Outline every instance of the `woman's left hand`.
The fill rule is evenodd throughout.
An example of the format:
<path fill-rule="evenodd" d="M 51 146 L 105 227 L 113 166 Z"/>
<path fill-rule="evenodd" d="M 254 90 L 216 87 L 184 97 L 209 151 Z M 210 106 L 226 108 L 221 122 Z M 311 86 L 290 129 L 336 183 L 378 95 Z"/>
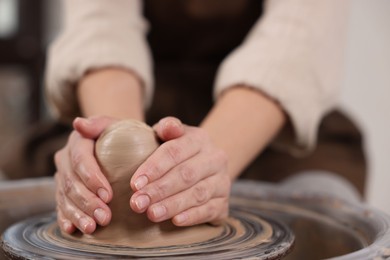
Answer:
<path fill-rule="evenodd" d="M 217 223 L 228 215 L 228 203 L 231 185 L 231 180 L 227 173 L 227 157 L 224 151 L 214 145 L 206 131 L 198 127 L 185 126 L 176 118 L 168 117 L 159 121 L 154 127 L 158 136 L 164 143 L 140 166 L 132 177 L 130 185 L 135 192 L 130 200 L 130 205 L 133 210 L 138 213 L 146 212 L 149 219 L 154 222 L 160 222 L 172 218 L 172 222 L 178 226 L 188 226 L 206 222 Z"/>

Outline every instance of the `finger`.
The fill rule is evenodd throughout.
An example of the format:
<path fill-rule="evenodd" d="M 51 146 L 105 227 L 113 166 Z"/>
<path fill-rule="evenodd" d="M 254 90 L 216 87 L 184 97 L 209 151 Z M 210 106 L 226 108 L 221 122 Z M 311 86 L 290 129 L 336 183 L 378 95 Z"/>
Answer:
<path fill-rule="evenodd" d="M 73 126 L 75 130 L 76 130 L 82 135 L 87 138 L 95 139 L 99 137 L 101 133 L 105 130 L 106 127 L 117 121 L 116 119 L 104 116 L 99 116 L 97 117 L 85 118 L 77 117 L 73 122 Z"/>
<path fill-rule="evenodd" d="M 71 222 L 71 221 L 65 218 L 61 210 L 62 209 L 57 208 L 57 221 L 58 225 L 62 231 L 63 231 L 69 234 L 73 233 L 76 229 L 76 228 Z"/>
<path fill-rule="evenodd" d="M 91 192 L 83 185 L 79 182 L 73 182 L 72 188 L 67 195 L 67 196 L 73 203 L 80 210 L 88 215 L 96 221 L 99 225 L 104 226 L 108 225 L 111 219 L 111 211 L 109 207 L 103 202 L 97 196 Z"/>
<path fill-rule="evenodd" d="M 78 132 L 74 131 L 71 135 L 71 137 L 69 141 L 70 145 L 69 151 L 70 163 L 75 174 L 79 177 L 87 188 L 93 193 L 98 195 L 103 202 L 108 203 L 112 198 L 113 193 L 110 185 L 108 181 L 104 175 L 101 171 L 94 156 L 94 141 L 90 139 L 83 138 Z"/>
<path fill-rule="evenodd" d="M 189 189 L 170 197 L 160 202 L 153 204 L 147 209 L 147 213 L 148 217 L 151 221 L 158 222 L 166 220 L 173 217 L 178 214 L 187 210 L 190 208 L 200 206 L 209 202 L 211 199 L 221 197 L 227 197 L 229 193 L 227 189 L 229 186 L 226 180 L 222 180 L 219 178 L 211 177 L 201 181 Z"/>
<path fill-rule="evenodd" d="M 61 214 L 62 219 L 66 219 L 68 220 L 74 225 L 82 232 L 86 234 L 91 234 L 96 228 L 96 222 L 90 217 L 86 214 L 80 210 L 63 194 L 61 190 L 60 189 L 58 193 L 57 191 L 57 200 L 59 211 Z"/>
<path fill-rule="evenodd" d="M 174 117 L 166 117 L 162 119 L 156 124 L 153 127 L 157 135 L 161 140 L 166 141 L 178 138 L 184 134 L 184 127 L 180 120 Z"/>
<path fill-rule="evenodd" d="M 99 198 L 93 193 L 85 187 L 80 178 L 74 174 L 71 168 L 69 168 L 69 164 L 68 157 L 62 155 L 60 154 L 66 152 L 66 150 L 61 150 L 56 157 L 56 165 L 63 171 L 60 173 L 56 173 L 55 178 L 57 186 L 57 192 L 68 199 L 68 200 L 72 201 L 74 205 L 94 219 L 98 223 L 103 226 L 107 225 L 111 219 L 111 211 L 107 205 Z M 59 205 L 62 210 L 65 200 L 65 199 L 61 197 L 62 204 Z M 58 204 L 58 198 L 57 201 Z"/>
<path fill-rule="evenodd" d="M 62 204 L 60 197 L 59 188 L 59 180 L 60 178 L 58 172 L 56 172 L 54 176 L 54 178 L 56 186 L 56 191 L 55 196 L 57 204 L 56 210 L 57 212 L 57 221 L 58 225 L 62 231 L 67 233 L 70 234 L 74 232 L 76 228 L 71 222 L 71 221 L 65 218 L 59 205 Z"/>
<path fill-rule="evenodd" d="M 201 139 L 196 135 L 188 135 L 164 143 L 155 150 L 152 155 L 148 157 L 146 161 L 138 168 L 134 174 L 131 179 L 131 188 L 135 191 L 139 190 L 146 186 L 146 184 L 150 183 L 158 179 L 164 175 L 175 166 L 181 163 L 191 157 L 199 153 L 201 146 Z"/>
<path fill-rule="evenodd" d="M 141 213 L 145 211 L 148 206 L 187 189 L 202 180 L 215 174 L 219 170 L 224 169 L 225 165 L 221 165 L 225 163 L 223 159 L 224 154 L 217 152 L 218 153 L 206 154 L 200 154 L 195 156 L 190 159 L 185 161 L 174 168 L 161 178 L 149 184 L 142 189 L 133 194 L 130 201 L 131 208 L 136 212 Z"/>
<path fill-rule="evenodd" d="M 172 221 L 174 225 L 179 226 L 190 226 L 210 222 L 217 223 L 228 217 L 229 206 L 227 197 L 223 198 L 218 198 L 211 200 L 207 203 L 198 207 L 194 207 L 187 210 L 173 217 Z"/>

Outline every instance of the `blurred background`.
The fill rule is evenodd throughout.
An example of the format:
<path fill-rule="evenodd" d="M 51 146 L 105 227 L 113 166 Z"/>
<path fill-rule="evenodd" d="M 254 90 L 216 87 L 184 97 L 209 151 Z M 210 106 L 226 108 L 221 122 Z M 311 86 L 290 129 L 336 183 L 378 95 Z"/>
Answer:
<path fill-rule="evenodd" d="M 349 23 L 348 41 L 346 51 L 346 64 L 344 85 L 342 89 L 341 105 L 359 124 L 365 135 L 365 143 L 369 166 L 369 180 L 367 192 L 369 203 L 385 211 L 390 215 L 390 168 L 390 46 L 390 1 L 386 0 L 367 1 L 363 0 L 353 0 Z"/>
<path fill-rule="evenodd" d="M 390 214 L 390 155 L 390 14 L 390 1 L 386 0 L 367 1 L 363 0 L 353 0 L 349 22 L 348 39 L 346 51 L 345 75 L 340 102 L 340 106 L 349 113 L 362 129 L 365 135 L 365 144 L 369 165 L 369 180 L 367 190 L 367 203 Z M 37 123 L 50 125 L 50 118 L 44 103 L 43 84 L 45 53 L 48 45 L 59 31 L 61 18 L 59 0 L 0 0 L 0 161 L 7 161 L 10 155 L 27 131 L 34 127 Z M 30 153 L 24 154 L 24 158 L 32 160 L 47 160 L 51 158 L 36 158 L 30 148 Z"/>

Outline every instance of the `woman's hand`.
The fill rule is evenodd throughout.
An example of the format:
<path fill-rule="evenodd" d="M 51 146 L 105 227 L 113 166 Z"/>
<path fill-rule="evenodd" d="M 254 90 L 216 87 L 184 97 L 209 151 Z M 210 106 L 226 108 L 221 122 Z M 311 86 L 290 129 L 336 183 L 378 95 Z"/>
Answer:
<path fill-rule="evenodd" d="M 65 147 L 55 154 L 55 163 L 57 170 L 55 177 L 56 184 L 57 220 L 61 230 L 68 233 L 72 233 L 77 228 L 84 233 L 91 234 L 95 229 L 97 224 L 104 226 L 110 222 L 111 218 L 111 212 L 107 204 L 112 198 L 113 192 L 106 178 L 101 171 L 94 156 L 94 148 L 95 140 L 102 132 L 109 125 L 116 121 L 112 118 L 104 117 L 89 118 L 91 119 L 76 118 L 73 123 L 74 130 L 71 134 Z"/>
<path fill-rule="evenodd" d="M 154 126 L 157 135 L 164 142 L 137 170 L 131 180 L 131 187 L 135 192 L 130 200 L 130 206 L 134 211 L 139 213 L 146 212 L 149 219 L 154 222 L 160 222 L 172 218 L 172 222 L 178 226 L 186 226 L 209 222 L 216 222 L 228 216 L 228 201 L 231 185 L 231 181 L 227 173 L 227 157 L 223 151 L 214 145 L 206 132 L 201 128 L 184 125 L 177 118 L 164 118 Z"/>

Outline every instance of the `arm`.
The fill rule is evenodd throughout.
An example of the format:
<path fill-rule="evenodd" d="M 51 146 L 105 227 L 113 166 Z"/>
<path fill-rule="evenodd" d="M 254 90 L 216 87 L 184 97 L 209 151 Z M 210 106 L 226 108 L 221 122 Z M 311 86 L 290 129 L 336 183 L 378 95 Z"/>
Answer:
<path fill-rule="evenodd" d="M 110 222 L 111 213 L 106 204 L 112 199 L 112 190 L 97 164 L 93 154 L 94 141 L 104 129 L 116 119 L 129 118 L 143 119 L 143 109 L 150 103 L 152 92 L 151 59 L 145 37 L 147 26 L 141 14 L 141 0 L 120 0 L 113 2 L 105 0 L 88 1 L 64 0 L 64 28 L 62 33 L 50 47 L 46 75 L 46 90 L 50 107 L 58 119 L 69 123 L 77 116 L 88 116 L 89 120 L 78 118 L 72 123 L 75 129 L 71 134 L 65 147 L 55 154 L 57 193 L 56 194 L 58 221 L 62 230 L 69 233 L 73 232 L 76 227 L 85 233 L 93 233 L 97 224 L 106 225 Z M 110 117 L 96 117 L 97 115 Z"/>
<path fill-rule="evenodd" d="M 335 105 L 341 65 L 340 61 L 347 1 L 327 0 L 318 1 L 304 0 L 294 0 L 276 1 L 268 0 L 265 15 L 256 24 L 242 45 L 238 48 L 223 62 L 217 77 L 215 92 L 217 102 L 200 127 L 189 127 L 171 119 L 162 120 L 155 127 L 158 134 L 166 142 L 140 166 L 130 182 L 136 192 L 131 199 L 131 207 L 138 212 L 146 212 L 152 221 L 161 221 L 171 218 L 176 225 L 189 225 L 221 219 L 227 215 L 230 181 L 236 178 L 252 159 L 262 151 L 266 145 L 272 141 L 288 120 L 295 129 L 296 139 L 284 145 L 292 153 L 300 154 L 310 151 L 315 146 L 316 128 L 322 116 Z"/>
<path fill-rule="evenodd" d="M 294 155 L 301 156 L 315 148 L 317 128 L 322 116 L 337 105 L 343 67 L 343 53 L 345 37 L 345 31 L 348 14 L 348 1 L 326 0 L 313 1 L 309 0 L 290 0 L 280 1 L 268 0 L 265 4 L 263 17 L 257 21 L 241 46 L 235 50 L 223 61 L 218 72 L 214 92 L 216 99 L 227 89 L 238 84 L 243 84 L 257 89 L 279 103 L 285 112 L 289 121 L 294 129 L 295 137 L 274 141 L 275 145 Z"/>
<path fill-rule="evenodd" d="M 112 190 L 94 157 L 94 141 L 107 126 L 120 119 L 133 118 L 143 120 L 142 88 L 140 82 L 131 72 L 120 69 L 108 68 L 91 72 L 81 79 L 76 91 L 82 114 L 90 119 L 77 118 L 73 124 L 75 129 L 70 136 L 67 145 L 56 153 L 55 160 L 57 169 L 56 178 L 57 187 L 56 194 L 58 219 L 61 229 L 69 233 L 74 231 L 76 227 L 84 233 L 91 233 L 96 229 L 96 224 L 107 225 L 110 221 L 112 215 L 106 204 L 112 199 Z"/>
<path fill-rule="evenodd" d="M 215 144 L 226 152 L 228 159 L 228 174 L 233 181 L 246 167 L 273 139 L 282 127 L 286 120 L 285 115 L 280 106 L 274 101 L 257 90 L 243 86 L 237 86 L 226 91 L 218 100 L 216 104 L 202 123 L 201 128 L 205 129 Z"/>
<path fill-rule="evenodd" d="M 84 76 L 88 78 L 96 72 L 102 69 L 111 68 L 130 72 L 139 80 L 142 87 L 142 104 L 145 108 L 151 103 L 153 88 L 151 55 L 146 40 L 147 23 L 142 16 L 142 2 L 138 0 L 119 0 L 114 2 L 105 0 L 86 1 L 70 0 L 63 0 L 64 27 L 60 35 L 50 46 L 46 71 L 46 91 L 48 98 L 49 107 L 56 117 L 61 120 L 69 123 L 77 116 L 81 115 L 79 101 L 85 101 L 85 99 L 79 100 L 76 91 L 76 86 Z M 91 85 L 90 89 L 95 88 Z"/>
<path fill-rule="evenodd" d="M 77 95 L 81 110 L 83 116 L 88 117 L 103 115 L 108 115 L 115 118 L 122 119 L 131 118 L 143 121 L 144 119 L 143 108 L 143 89 L 140 81 L 132 72 L 117 68 L 108 68 L 95 71 L 89 73 L 80 80 L 77 89 Z"/>

